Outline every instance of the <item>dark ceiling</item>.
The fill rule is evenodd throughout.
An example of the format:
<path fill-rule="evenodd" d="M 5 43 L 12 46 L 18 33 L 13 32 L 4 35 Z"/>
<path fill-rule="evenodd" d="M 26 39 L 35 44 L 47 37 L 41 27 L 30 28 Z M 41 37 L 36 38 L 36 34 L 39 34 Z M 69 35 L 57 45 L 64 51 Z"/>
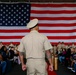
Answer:
<path fill-rule="evenodd" d="M 14 2 L 30 2 L 28 1 L 33 2 L 76 2 L 76 0 L 0 0 L 2 2 L 11 2 L 9 1 Z"/>

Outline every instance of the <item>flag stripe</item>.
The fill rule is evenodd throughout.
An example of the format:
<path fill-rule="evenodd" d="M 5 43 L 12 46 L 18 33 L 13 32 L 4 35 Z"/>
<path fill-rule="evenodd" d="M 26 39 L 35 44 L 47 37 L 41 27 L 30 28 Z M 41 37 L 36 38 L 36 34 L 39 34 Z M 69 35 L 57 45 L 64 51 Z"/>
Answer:
<path fill-rule="evenodd" d="M 40 14 L 38 13 L 43 14 L 50 14 L 48 13 L 53 14 L 64 14 L 62 13 L 67 14 L 72 14 L 76 13 L 76 10 L 67 10 L 69 11 L 65 10 L 58 11 L 46 10 L 41 11 L 43 10 L 39 11 L 41 10 L 37 11 L 38 10 L 32 10 L 31 13 L 33 13 Z"/>
<path fill-rule="evenodd" d="M 48 3 L 43 4 L 45 3 L 32 3 L 31 6 L 34 7 L 76 7 L 76 3 L 50 3 L 52 4 Z"/>
<path fill-rule="evenodd" d="M 41 33 L 47 36 L 60 36 L 58 37 L 63 36 L 75 36 L 76 34 L 76 32 L 70 33 L 49 33 L 45 32 L 47 33 Z M 26 32 L 22 33 L 24 32 L 20 33 L 6 33 L 8 34 L 4 33 L 0 33 L 0 36 L 24 36 L 28 34 L 27 32 L 25 33 Z"/>
<path fill-rule="evenodd" d="M 47 18 L 47 20 L 72 20 L 76 20 L 76 17 L 41 17 L 37 17 L 39 20 L 46 20 L 46 19 Z M 31 19 L 35 18 L 35 17 L 31 17 Z"/>
<path fill-rule="evenodd" d="M 47 35 L 48 39 L 52 40 L 50 39 L 75 39 L 76 37 L 76 36 L 69 36 L 71 37 L 67 36 L 48 36 Z M 20 39 L 25 36 L 12 36 L 8 35 L 10 36 L 0 36 L 0 39 L 6 39 L 4 38 L 9 39 Z"/>
<path fill-rule="evenodd" d="M 60 3 L 44 3 L 46 4 L 40 3 L 42 4 L 35 3 L 33 4 L 32 2 L 31 13 L 31 18 L 29 19 L 38 18 L 39 19 L 39 23 L 40 29 L 39 27 L 40 31 L 38 32 L 43 33 L 48 37 L 48 38 L 51 43 L 56 43 L 60 41 L 62 42 L 62 41 L 66 43 L 76 42 L 76 38 L 75 40 L 76 36 L 76 4 L 68 3 L 67 4 L 63 3 L 59 4 Z"/>

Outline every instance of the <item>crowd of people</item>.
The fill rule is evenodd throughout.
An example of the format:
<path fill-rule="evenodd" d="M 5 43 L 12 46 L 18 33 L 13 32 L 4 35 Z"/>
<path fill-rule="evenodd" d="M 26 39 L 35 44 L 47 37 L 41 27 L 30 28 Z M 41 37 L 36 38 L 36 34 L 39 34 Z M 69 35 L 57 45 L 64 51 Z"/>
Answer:
<path fill-rule="evenodd" d="M 59 42 L 58 44 L 54 44 L 53 47 L 53 49 L 51 51 L 53 54 L 58 56 L 59 63 L 61 63 L 61 64 L 66 66 L 67 68 L 76 73 L 76 44 L 75 46 L 74 42 L 70 45 L 71 44 L 65 45 L 65 43 L 63 42 Z M 20 64 L 19 54 L 17 50 L 18 48 L 18 44 L 15 44 L 15 46 L 12 42 L 8 45 L 3 45 L 2 41 L 1 43 L 0 41 L 0 67 L 2 74 L 4 74 L 8 72 L 12 69 L 12 64 L 15 63 Z"/>
<path fill-rule="evenodd" d="M 11 41 L 9 45 L 3 45 L 2 41 L 1 43 L 0 41 L 0 72 L 1 74 L 0 75 L 4 75 L 6 73 L 10 72 L 12 69 L 14 63 L 16 63 L 20 64 L 19 55 L 18 50 L 17 52 L 18 45 L 16 44 L 15 46 Z"/>
<path fill-rule="evenodd" d="M 64 42 L 60 42 L 56 45 L 53 45 L 53 48 L 52 53 L 53 53 L 58 56 L 58 59 L 61 64 L 64 65 L 73 72 L 76 73 L 76 44 L 75 46 L 74 42 L 71 44 L 67 44 L 67 46 Z"/>

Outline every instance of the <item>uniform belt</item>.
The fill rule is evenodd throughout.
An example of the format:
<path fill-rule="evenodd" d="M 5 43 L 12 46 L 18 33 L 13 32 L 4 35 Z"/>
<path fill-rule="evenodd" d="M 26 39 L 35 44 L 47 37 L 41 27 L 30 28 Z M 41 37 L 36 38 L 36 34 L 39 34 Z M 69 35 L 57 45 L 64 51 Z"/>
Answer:
<path fill-rule="evenodd" d="M 45 59 L 43 58 L 37 58 L 29 57 L 31 58 L 26 58 L 29 59 Z"/>

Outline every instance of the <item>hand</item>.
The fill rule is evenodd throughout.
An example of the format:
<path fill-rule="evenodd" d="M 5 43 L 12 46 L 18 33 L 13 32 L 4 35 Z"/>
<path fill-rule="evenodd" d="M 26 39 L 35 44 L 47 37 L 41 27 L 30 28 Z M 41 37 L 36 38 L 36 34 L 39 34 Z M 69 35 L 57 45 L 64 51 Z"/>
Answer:
<path fill-rule="evenodd" d="M 26 65 L 24 63 L 22 66 L 22 70 L 25 71 L 26 69 Z"/>
<path fill-rule="evenodd" d="M 49 70 L 52 71 L 53 71 L 53 65 L 49 65 Z"/>

